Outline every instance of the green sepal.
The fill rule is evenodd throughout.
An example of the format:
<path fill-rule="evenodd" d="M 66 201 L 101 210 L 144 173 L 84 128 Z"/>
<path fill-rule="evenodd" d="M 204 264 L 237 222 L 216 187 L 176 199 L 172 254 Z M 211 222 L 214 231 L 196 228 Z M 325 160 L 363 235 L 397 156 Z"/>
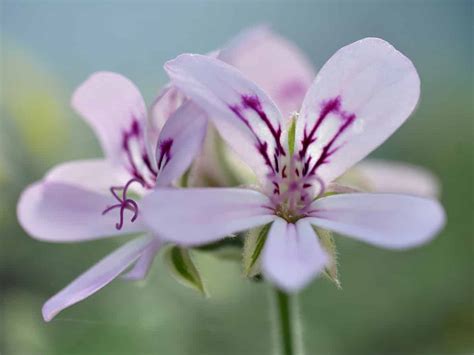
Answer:
<path fill-rule="evenodd" d="M 325 267 L 323 274 L 331 281 L 335 284 L 337 288 L 341 289 L 342 288 L 338 273 L 337 256 L 337 250 L 334 238 L 333 233 L 327 230 L 318 228 L 313 226 L 316 233 L 322 246 L 329 255 L 331 259 L 331 261 L 329 265 Z"/>
<path fill-rule="evenodd" d="M 207 291 L 203 283 L 199 273 L 194 263 L 188 250 L 177 246 L 172 246 L 165 251 L 164 256 L 165 263 L 167 264 L 172 275 L 179 283 L 187 287 L 191 288 L 200 293 L 207 298 L 208 294 Z"/>
<path fill-rule="evenodd" d="M 253 229 L 248 232 L 244 242 L 243 255 L 243 272 L 246 277 L 255 278 L 261 272 L 260 267 L 260 258 L 261 252 L 265 243 L 267 236 L 271 226 L 271 222 L 262 227 Z"/>

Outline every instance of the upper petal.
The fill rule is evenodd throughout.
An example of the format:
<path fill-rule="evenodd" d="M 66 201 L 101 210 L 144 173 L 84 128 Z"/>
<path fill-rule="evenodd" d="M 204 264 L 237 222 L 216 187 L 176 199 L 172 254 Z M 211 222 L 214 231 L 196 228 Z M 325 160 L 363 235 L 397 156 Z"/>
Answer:
<path fill-rule="evenodd" d="M 265 243 L 262 258 L 262 266 L 265 277 L 274 283 L 280 288 L 288 292 L 296 292 L 310 282 L 317 274 L 323 270 L 325 265 L 331 260 L 319 243 L 317 235 L 307 219 L 301 219 L 295 224 L 289 223 L 279 217 L 272 225 Z"/>
<path fill-rule="evenodd" d="M 417 104 L 420 92 L 420 81 L 416 70 L 411 61 L 387 42 L 376 38 L 366 38 L 342 48 L 331 57 L 318 74 L 304 100 L 296 131 L 297 151 L 301 159 L 308 162 L 307 174 L 317 174 L 324 182 L 330 182 L 367 155 L 389 137 L 409 116 Z"/>
<path fill-rule="evenodd" d="M 139 232 L 144 230 L 139 213 L 136 221 L 132 223 L 125 221 L 122 229 L 118 231 L 115 227 L 119 216 L 115 213 L 102 214 L 105 208 L 117 202 L 110 196 L 102 194 L 73 185 L 48 181 L 41 181 L 30 185 L 22 194 L 17 205 L 17 216 L 22 227 L 34 238 L 52 242 L 71 242 L 95 239 L 115 235 Z M 124 219 L 130 218 L 126 210 Z"/>
<path fill-rule="evenodd" d="M 181 106 L 175 113 L 170 116 L 163 128 L 158 141 L 156 155 L 158 171 L 157 186 L 164 186 L 169 185 L 172 181 L 181 176 L 190 165 L 193 159 L 200 151 L 206 133 L 207 123 L 207 119 L 205 113 L 194 104 L 189 101 Z"/>
<path fill-rule="evenodd" d="M 70 161 L 56 166 L 45 175 L 45 180 L 55 182 L 72 185 L 89 190 L 101 193 L 107 192 L 111 186 L 120 186 L 125 184 L 130 178 L 129 173 L 120 167 L 105 159 L 91 159 L 89 160 Z"/>
<path fill-rule="evenodd" d="M 184 95 L 180 92 L 174 87 L 170 85 L 166 85 L 160 92 L 155 100 L 151 106 L 150 112 L 151 126 L 155 132 L 160 132 L 170 116 L 182 105 L 185 99 Z"/>
<path fill-rule="evenodd" d="M 66 308 L 90 296 L 108 284 L 120 274 L 140 256 L 153 240 L 151 237 L 143 237 L 133 240 L 122 246 L 96 264 L 76 279 L 65 288 L 48 300 L 44 305 L 42 310 L 44 321 L 49 321 L 61 311 Z"/>
<path fill-rule="evenodd" d="M 129 80 L 120 74 L 109 72 L 97 72 L 89 77 L 74 93 L 72 99 L 72 106 L 90 125 L 96 132 L 106 156 L 114 162 L 124 165 L 131 173 L 140 172 L 146 168 L 153 171 L 154 167 L 146 167 L 147 161 L 152 165 L 153 159 L 149 158 L 150 152 L 148 137 L 147 113 L 144 101 L 137 87 Z"/>
<path fill-rule="evenodd" d="M 383 248 L 399 249 L 413 247 L 427 242 L 437 234 L 445 223 L 445 213 L 438 201 L 407 195 L 359 193 L 332 195 L 313 202 L 311 216 L 307 219 L 319 227 L 349 236 Z"/>
<path fill-rule="evenodd" d="M 199 55 L 184 54 L 166 63 L 165 68 L 175 85 L 208 113 L 222 136 L 241 157 L 248 164 L 252 167 L 257 174 L 262 175 L 277 169 L 275 161 L 278 157 L 285 154 L 282 141 L 282 119 L 277 107 L 271 100 L 257 85 L 243 77 L 239 71 L 231 66 L 217 59 Z"/>
<path fill-rule="evenodd" d="M 182 245 L 196 245 L 203 244 L 220 239 L 234 233 L 267 223 L 274 218 L 269 209 L 265 207 L 269 202 L 266 196 L 256 191 L 244 189 L 222 189 L 218 188 L 188 189 L 157 189 L 142 199 L 144 222 L 163 239 Z"/>
<path fill-rule="evenodd" d="M 228 44 L 220 53 L 218 58 L 240 70 L 245 76 L 253 81 L 268 93 L 277 105 L 283 115 L 283 119 L 287 120 L 292 112 L 299 110 L 304 97 L 314 78 L 315 73 L 309 61 L 299 48 L 289 41 L 275 33 L 265 26 L 260 26 L 243 32 Z"/>
<path fill-rule="evenodd" d="M 428 170 L 422 167 L 402 162 L 378 160 L 379 159 L 366 159 L 355 166 L 348 174 L 341 177 L 341 181 L 350 185 L 357 185 L 357 180 L 361 180 L 361 184 L 368 187 L 372 192 L 400 193 L 421 196 L 436 198 L 440 195 L 440 183 L 436 176 Z M 355 179 L 351 180 L 352 175 Z"/>

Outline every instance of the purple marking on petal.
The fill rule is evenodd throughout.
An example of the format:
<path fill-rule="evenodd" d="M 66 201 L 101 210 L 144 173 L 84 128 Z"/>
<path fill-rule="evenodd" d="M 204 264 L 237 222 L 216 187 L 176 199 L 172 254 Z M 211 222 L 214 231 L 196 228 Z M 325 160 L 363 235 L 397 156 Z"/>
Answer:
<path fill-rule="evenodd" d="M 159 148 L 160 152 L 158 160 L 158 168 L 160 169 L 164 168 L 171 158 L 171 148 L 173 144 L 173 139 L 171 138 L 167 138 L 160 142 Z"/>
<path fill-rule="evenodd" d="M 314 125 L 308 135 L 305 126 L 304 132 L 304 136 L 302 142 L 302 147 L 299 153 L 301 160 L 305 155 L 309 146 L 314 143 L 316 139 L 315 134 L 317 130 L 330 113 L 339 111 L 341 104 L 341 100 L 340 96 L 336 97 L 323 102 L 320 114 Z"/>
<path fill-rule="evenodd" d="M 139 170 L 137 166 L 131 151 L 130 142 L 133 138 L 137 141 L 141 150 L 140 157 L 144 163 L 149 172 L 153 178 L 156 178 L 157 172 L 153 168 L 150 162 L 144 141 L 144 134 L 139 121 L 133 116 L 129 130 L 124 130 L 122 134 L 122 147 L 126 155 L 129 166 L 129 171 L 132 176 L 137 179 L 142 181 L 144 183 L 144 187 L 148 188 L 152 188 L 154 186 L 148 182 L 145 177 L 145 172 Z"/>
<path fill-rule="evenodd" d="M 342 121 L 342 123 L 337 132 L 323 148 L 321 154 L 310 170 L 311 159 L 311 155 L 305 160 L 302 171 L 302 176 L 310 175 L 314 175 L 318 167 L 328 162 L 328 158 L 336 152 L 339 147 L 332 147 L 340 136 L 356 119 L 356 115 L 352 113 L 348 113 L 342 110 L 342 100 L 340 96 L 329 99 L 323 102 L 321 106 L 321 110 L 319 116 L 308 134 L 305 126 L 303 134 L 303 138 L 301 142 L 302 146 L 298 154 L 299 159 L 304 159 L 310 145 L 316 141 L 316 132 L 323 122 L 328 118 L 330 113 L 337 114 Z"/>
<path fill-rule="evenodd" d="M 265 164 L 270 168 L 272 172 L 279 172 L 279 166 L 278 157 L 281 155 L 285 157 L 286 153 L 281 143 L 281 138 L 282 130 L 279 124 L 276 129 L 272 124 L 263 109 L 259 98 L 255 95 L 241 95 L 241 104 L 228 105 L 229 109 L 233 111 L 236 116 L 248 127 L 254 136 L 257 142 L 256 147 L 258 151 L 264 159 Z M 262 140 L 251 125 L 248 119 L 244 115 L 242 110 L 250 109 L 256 113 L 265 124 L 274 138 L 276 146 L 273 156 L 273 163 L 268 151 L 268 142 Z"/>
<path fill-rule="evenodd" d="M 327 159 L 338 150 L 339 147 L 335 147 L 331 149 L 333 145 L 341 134 L 354 122 L 356 118 L 356 114 L 351 114 L 341 113 L 342 118 L 344 119 L 344 123 L 341 125 L 336 133 L 332 138 L 323 148 L 320 156 L 312 168 L 310 172 L 311 175 L 315 174 L 316 169 L 320 166 L 327 163 L 328 161 Z"/>
<path fill-rule="evenodd" d="M 244 108 L 249 108 L 258 114 L 258 115 L 266 125 L 270 131 L 274 138 L 277 146 L 277 154 L 280 154 L 284 156 L 286 155 L 285 151 L 281 143 L 281 138 L 282 130 L 279 124 L 277 129 L 273 126 L 265 112 L 263 110 L 262 105 L 257 95 L 242 95 L 242 104 Z"/>

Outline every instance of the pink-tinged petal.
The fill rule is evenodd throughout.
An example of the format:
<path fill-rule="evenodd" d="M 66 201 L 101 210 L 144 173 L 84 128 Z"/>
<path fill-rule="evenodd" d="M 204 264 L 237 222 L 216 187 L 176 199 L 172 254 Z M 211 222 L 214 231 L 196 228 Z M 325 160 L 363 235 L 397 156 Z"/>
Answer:
<path fill-rule="evenodd" d="M 278 109 L 268 96 L 256 85 L 247 79 L 235 68 L 217 59 L 199 55 L 184 54 L 166 63 L 165 68 L 175 85 L 197 104 L 205 110 L 223 137 L 240 156 L 247 163 L 261 176 L 278 169 L 275 159 L 286 154 L 282 140 L 282 119 Z"/>
<path fill-rule="evenodd" d="M 102 159 L 91 159 L 89 160 L 71 161 L 58 165 L 49 171 L 45 176 L 45 180 L 55 182 L 72 185 L 88 190 L 101 193 L 108 192 L 111 186 L 117 186 L 124 185 L 130 178 L 128 172 L 112 163 L 108 160 Z"/>
<path fill-rule="evenodd" d="M 440 195 L 440 181 L 430 171 L 420 166 L 400 162 L 369 159 L 371 160 L 365 160 L 355 166 L 351 171 L 359 177 L 366 183 L 370 190 L 374 192 L 399 193 L 436 198 Z"/>
<path fill-rule="evenodd" d="M 98 291 L 112 281 L 136 260 L 140 257 L 153 240 L 151 237 L 142 237 L 133 240 L 122 246 L 107 256 L 76 279 L 65 288 L 48 300 L 44 305 L 42 310 L 44 321 L 49 321 L 64 309 L 83 300 Z"/>
<path fill-rule="evenodd" d="M 306 219 L 301 219 L 295 224 L 289 223 L 282 219 L 278 218 L 272 225 L 265 243 L 262 258 L 262 267 L 265 277 L 282 289 L 288 292 L 296 292 L 308 284 L 317 274 L 323 270 L 325 265 L 331 260 L 320 244 L 317 236 L 310 224 Z"/>
<path fill-rule="evenodd" d="M 30 185 L 22 194 L 17 205 L 17 216 L 22 227 L 33 237 L 37 239 L 52 242 L 72 242 L 95 239 L 122 234 L 136 233 L 144 230 L 140 214 L 133 224 L 130 220 L 134 214 L 130 211 L 124 211 L 124 221 L 122 230 L 117 230 L 115 226 L 118 220 L 118 213 L 112 213 L 102 214 L 105 208 L 116 203 L 115 199 L 111 196 L 94 192 L 77 186 L 47 181 L 41 181 Z"/>
<path fill-rule="evenodd" d="M 327 183 L 335 179 L 385 141 L 409 116 L 415 108 L 420 95 L 420 80 L 412 62 L 388 43 L 378 38 L 366 38 L 342 48 L 331 57 L 318 74 L 304 100 L 296 131 L 297 151 L 301 159 L 308 163 L 307 174 L 315 174 Z"/>
<path fill-rule="evenodd" d="M 394 249 L 403 249 L 417 246 L 427 242 L 435 236 L 445 224 L 445 213 L 438 201 L 407 195 L 359 193 L 334 195 L 313 201 L 311 215 L 308 219 L 315 225 L 380 247 Z"/>
<path fill-rule="evenodd" d="M 200 152 L 206 132 L 207 126 L 207 121 L 206 114 L 194 104 L 189 101 L 184 104 L 173 114 L 170 117 L 164 126 L 159 138 L 156 154 L 157 166 L 159 171 L 156 183 L 157 186 L 167 186 L 174 180 L 180 177 L 190 165 L 194 157 Z"/>
<path fill-rule="evenodd" d="M 162 89 L 153 103 L 150 110 L 151 126 L 155 132 L 159 133 L 162 129 L 168 119 L 183 103 L 185 99 L 184 95 L 175 88 L 170 85 L 167 85 Z"/>
<path fill-rule="evenodd" d="M 269 204 L 268 197 L 256 191 L 244 189 L 233 189 L 205 188 L 203 189 L 158 189 L 144 197 L 142 201 L 143 211 L 143 217 L 146 224 L 163 239 L 182 245 L 200 245 L 224 238 L 230 234 L 268 223 L 275 218 L 265 206 Z"/>
<path fill-rule="evenodd" d="M 301 50 L 292 43 L 273 32 L 268 27 L 260 26 L 243 32 L 228 44 L 220 53 L 218 58 L 234 66 L 268 93 L 279 108 L 285 120 L 289 118 L 291 113 L 300 109 L 303 99 L 315 76 L 312 66 Z"/>
<path fill-rule="evenodd" d="M 156 167 L 152 166 L 154 160 L 150 157 L 151 153 L 148 137 L 147 113 L 144 101 L 139 91 L 131 81 L 119 74 L 108 72 L 98 72 L 89 77 L 75 92 L 72 99 L 72 106 L 90 125 L 95 131 L 108 158 L 115 163 L 119 163 L 126 167 L 133 175 L 147 175 L 141 177 L 149 182 L 153 177 L 148 176 Z"/>
<path fill-rule="evenodd" d="M 156 256 L 163 244 L 161 240 L 155 237 L 153 241 L 150 243 L 136 262 L 132 269 L 121 277 L 125 279 L 134 281 L 139 280 L 143 280 L 147 275 Z"/>

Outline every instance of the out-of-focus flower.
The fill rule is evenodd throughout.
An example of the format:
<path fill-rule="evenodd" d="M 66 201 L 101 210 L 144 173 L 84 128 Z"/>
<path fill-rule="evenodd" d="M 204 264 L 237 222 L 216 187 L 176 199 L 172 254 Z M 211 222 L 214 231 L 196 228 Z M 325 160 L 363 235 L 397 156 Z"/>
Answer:
<path fill-rule="evenodd" d="M 366 159 L 358 164 L 338 180 L 344 185 L 373 192 L 402 193 L 420 196 L 438 198 L 441 192 L 441 185 L 437 177 L 433 175 L 430 171 L 420 166 L 410 164 L 402 162 L 381 160 L 377 159 Z"/>
<path fill-rule="evenodd" d="M 102 260 L 46 302 L 43 308 L 43 316 L 47 322 L 63 309 L 86 298 L 106 285 L 134 263 L 134 267 L 125 277 L 135 279 L 144 278 L 162 242 L 159 236 L 149 231 L 143 223 L 140 198 L 154 188 L 168 186 L 185 172 L 202 143 L 206 130 L 207 121 L 203 112 L 190 102 L 184 103 L 163 125 L 149 120 L 144 100 L 135 85 L 126 78 L 118 74 L 109 72 L 99 72 L 94 74 L 77 89 L 72 98 L 72 105 L 94 130 L 99 139 L 106 158 L 68 162 L 51 169 L 42 180 L 31 185 L 23 193 L 19 200 L 17 212 L 20 224 L 33 238 L 53 242 L 76 242 L 114 236 L 139 233 L 143 235 L 128 242 Z"/>
<path fill-rule="evenodd" d="M 187 246 L 204 244 L 218 240 L 232 233 L 271 223 L 262 252 L 262 268 L 265 276 L 284 290 L 295 291 L 304 286 L 330 262 L 330 258 L 318 241 L 313 226 L 333 231 L 385 248 L 399 249 L 417 246 L 430 240 L 444 224 L 445 218 L 443 209 L 437 201 L 406 195 L 358 193 L 344 193 L 321 198 L 326 187 L 388 138 L 409 116 L 418 102 L 420 86 L 419 77 L 411 61 L 385 41 L 374 38 L 367 38 L 342 48 L 332 56 L 319 73 L 307 92 L 299 115 L 283 116 L 271 98 L 259 86 L 247 79 L 236 69 L 220 60 L 200 55 L 182 55 L 167 63 L 165 67 L 175 86 L 206 111 L 222 136 L 237 153 L 255 172 L 260 184 L 259 189 L 162 189 L 147 195 L 143 200 L 145 223 L 167 240 Z"/>

